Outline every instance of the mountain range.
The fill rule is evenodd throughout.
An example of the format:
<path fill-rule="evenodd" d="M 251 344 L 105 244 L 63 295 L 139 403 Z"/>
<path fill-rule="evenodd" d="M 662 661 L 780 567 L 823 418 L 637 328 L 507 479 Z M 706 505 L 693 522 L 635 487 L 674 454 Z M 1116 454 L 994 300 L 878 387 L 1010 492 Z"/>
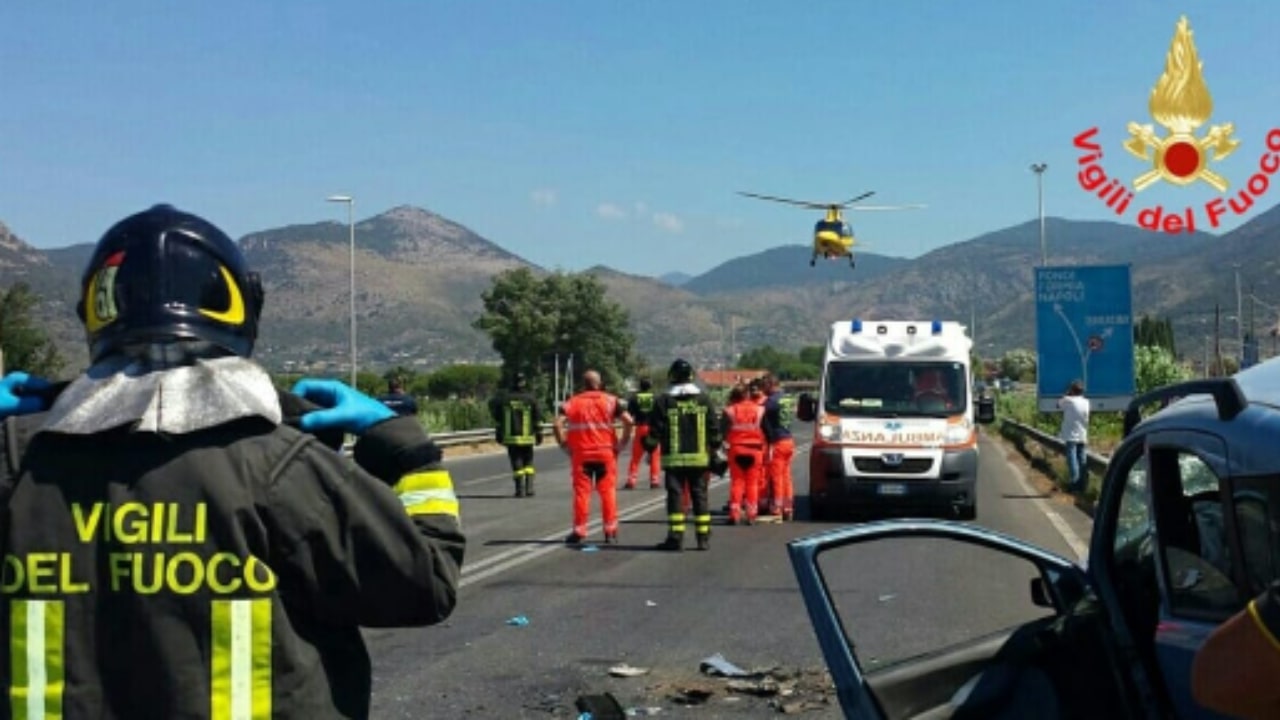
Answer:
<path fill-rule="evenodd" d="M 830 322 L 852 318 L 942 318 L 973 325 L 978 353 L 990 357 L 1018 347 L 1034 348 L 1033 268 L 1040 260 L 1039 221 L 1030 221 L 939 248 L 912 260 L 859 252 L 855 270 L 842 259 L 808 266 L 809 246 L 783 246 L 729 260 L 699 276 L 670 273 L 656 279 L 598 265 L 586 271 L 604 282 L 610 297 L 629 310 L 640 354 L 657 366 L 682 355 L 702 367 L 721 365 L 745 349 L 765 344 L 790 349 L 823 343 Z M 498 272 L 519 267 L 548 271 L 451 220 L 417 207 L 401 206 L 357 223 L 356 273 L 359 363 L 370 370 L 399 365 L 429 369 L 451 362 L 494 362 L 488 338 L 470 326 L 482 309 L 480 295 Z M 1171 318 L 1180 353 L 1196 359 L 1212 339 L 1215 306 L 1220 306 L 1222 337 L 1234 339 L 1237 299 L 1235 266 L 1239 266 L 1245 325 L 1254 320 L 1261 335 L 1276 327 L 1280 303 L 1280 206 L 1276 205 L 1229 233 L 1169 235 L 1114 222 L 1045 219 L 1050 265 L 1132 264 L 1134 313 Z M 238 240 L 250 264 L 262 274 L 267 298 L 257 356 L 270 368 L 339 373 L 349 357 L 349 229 L 340 222 L 297 224 L 253 233 Z M 88 361 L 74 310 L 80 277 L 93 245 L 38 249 L 0 224 L 0 287 L 24 280 L 43 298 L 38 315 L 76 371 Z M 1271 355 L 1274 336 L 1262 348 Z"/>

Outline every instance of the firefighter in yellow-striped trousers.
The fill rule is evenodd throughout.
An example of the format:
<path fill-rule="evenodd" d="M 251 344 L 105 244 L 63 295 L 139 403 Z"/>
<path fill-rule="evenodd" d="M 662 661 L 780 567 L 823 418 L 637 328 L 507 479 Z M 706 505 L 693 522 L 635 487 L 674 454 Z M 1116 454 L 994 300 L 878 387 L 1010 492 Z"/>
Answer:
<path fill-rule="evenodd" d="M 523 373 L 515 373 L 508 390 L 500 393 L 489 401 L 489 409 L 495 424 L 495 440 L 507 448 L 515 488 L 514 497 L 531 497 L 535 495 L 535 446 L 543 443 L 542 420 L 540 406 L 533 394 L 529 390 Z"/>
<path fill-rule="evenodd" d="M 290 394 L 276 390 L 269 375 L 250 359 L 263 302 L 262 288 L 232 240 L 207 221 L 164 205 L 118 222 L 101 239 L 83 276 L 78 311 L 89 337 L 91 368 L 59 387 L 15 372 L 0 381 L 0 513 L 8 521 L 0 527 L 0 624 L 9 652 L 0 653 L 1 717 L 62 719 L 184 718 L 188 719 L 363 718 L 369 716 L 371 670 L 360 627 L 425 626 L 447 619 L 455 606 L 465 545 L 450 477 L 420 424 L 337 380 L 302 380 Z M 335 450 L 345 432 L 358 436 L 352 461 Z"/>

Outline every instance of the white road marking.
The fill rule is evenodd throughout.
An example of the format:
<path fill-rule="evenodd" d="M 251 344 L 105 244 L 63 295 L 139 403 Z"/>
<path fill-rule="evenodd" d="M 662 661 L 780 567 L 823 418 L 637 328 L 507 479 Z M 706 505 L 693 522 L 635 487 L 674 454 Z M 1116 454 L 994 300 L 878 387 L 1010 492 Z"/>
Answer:
<path fill-rule="evenodd" d="M 570 526 L 534 541 L 503 551 L 469 564 L 464 563 L 460 588 L 476 583 L 500 573 L 513 569 L 552 552 L 566 548 L 562 542 L 572 529 Z M 648 500 L 619 513 L 619 521 L 628 520 L 648 513 L 660 507 L 665 507 L 666 495 L 664 491 L 662 496 Z M 712 478 L 709 489 L 715 489 L 728 483 L 728 476 L 724 478 Z M 588 523 L 588 533 L 595 533 L 601 529 L 602 522 L 599 518 Z"/>
<path fill-rule="evenodd" d="M 1086 566 L 1089 548 L 1087 540 L 1081 538 L 1053 507 L 1050 501 L 1042 497 L 1038 497 L 1038 493 L 1031 485 L 1020 467 L 1001 456 L 1002 461 L 1008 466 L 1026 496 L 1033 498 L 1032 501 L 1047 518 L 1075 554 L 1082 566 Z M 996 441 L 997 448 L 1002 446 Z"/>

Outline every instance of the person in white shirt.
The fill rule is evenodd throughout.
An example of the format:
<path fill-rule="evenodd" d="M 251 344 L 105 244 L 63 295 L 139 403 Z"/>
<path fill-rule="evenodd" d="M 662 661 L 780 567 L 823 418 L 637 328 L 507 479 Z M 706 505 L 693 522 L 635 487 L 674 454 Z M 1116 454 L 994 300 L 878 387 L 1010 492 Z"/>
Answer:
<path fill-rule="evenodd" d="M 1061 438 L 1064 442 L 1066 451 L 1069 476 L 1069 491 L 1082 492 L 1087 488 L 1087 454 L 1088 430 L 1090 411 L 1089 401 L 1083 396 L 1084 390 L 1083 384 L 1078 380 L 1071 383 L 1065 395 L 1058 400 L 1058 407 L 1062 412 Z"/>

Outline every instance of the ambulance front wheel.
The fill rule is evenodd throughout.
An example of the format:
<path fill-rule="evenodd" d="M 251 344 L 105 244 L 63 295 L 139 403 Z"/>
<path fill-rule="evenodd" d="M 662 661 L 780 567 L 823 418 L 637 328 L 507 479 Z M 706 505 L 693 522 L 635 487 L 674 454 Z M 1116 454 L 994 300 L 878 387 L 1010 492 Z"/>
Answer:
<path fill-rule="evenodd" d="M 975 520 L 977 516 L 976 505 L 976 500 L 973 503 L 957 506 L 957 515 L 960 520 Z"/>

